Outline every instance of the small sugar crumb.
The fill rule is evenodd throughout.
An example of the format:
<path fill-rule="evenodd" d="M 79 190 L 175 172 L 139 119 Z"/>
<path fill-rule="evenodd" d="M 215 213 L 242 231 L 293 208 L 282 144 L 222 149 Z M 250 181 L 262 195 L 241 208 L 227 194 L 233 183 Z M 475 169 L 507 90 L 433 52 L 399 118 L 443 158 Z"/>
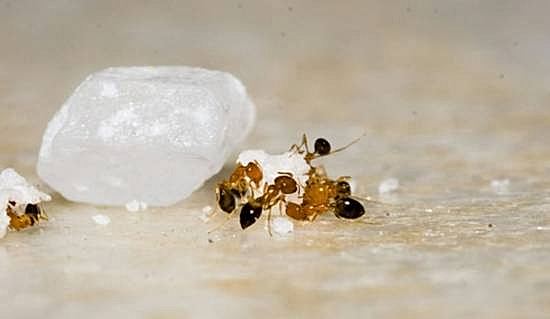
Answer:
<path fill-rule="evenodd" d="M 147 203 L 138 201 L 136 200 L 132 200 L 134 201 L 129 202 L 125 205 L 128 212 L 135 212 L 147 210 L 148 206 Z"/>
<path fill-rule="evenodd" d="M 285 235 L 290 233 L 293 232 L 294 225 L 292 221 L 291 222 L 288 218 L 282 217 L 276 217 L 271 223 L 272 231 L 277 234 L 280 235 Z"/>
<path fill-rule="evenodd" d="M 93 221 L 97 224 L 100 225 L 108 225 L 111 221 L 109 217 L 105 215 L 99 214 L 97 215 L 92 216 Z"/>
<path fill-rule="evenodd" d="M 387 178 L 380 183 L 378 188 L 379 194 L 386 194 L 394 192 L 399 188 L 399 180 L 396 178 Z"/>
<path fill-rule="evenodd" d="M 206 205 L 208 206 L 203 207 L 202 210 L 202 214 L 198 217 L 205 223 L 209 221 L 212 215 L 213 210 L 212 206 Z"/>
<path fill-rule="evenodd" d="M 212 206 L 206 205 L 208 206 L 204 206 L 202 209 L 202 212 L 205 214 L 210 214 L 213 210 Z"/>
<path fill-rule="evenodd" d="M 433 209 L 430 208 L 423 210 L 427 213 L 432 213 L 433 211 Z"/>
<path fill-rule="evenodd" d="M 509 192 L 509 187 L 510 183 L 509 179 L 504 179 L 500 180 L 492 180 L 490 185 L 493 192 L 499 195 L 505 194 Z"/>

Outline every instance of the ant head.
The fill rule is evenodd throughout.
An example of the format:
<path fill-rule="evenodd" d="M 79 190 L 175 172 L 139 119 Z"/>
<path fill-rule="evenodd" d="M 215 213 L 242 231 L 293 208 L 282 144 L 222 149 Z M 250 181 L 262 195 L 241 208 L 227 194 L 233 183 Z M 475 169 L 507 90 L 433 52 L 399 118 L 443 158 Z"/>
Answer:
<path fill-rule="evenodd" d="M 336 191 L 338 195 L 343 197 L 347 197 L 351 195 L 351 188 L 350 184 L 346 181 L 338 181 L 336 185 Z"/>
<path fill-rule="evenodd" d="M 284 175 L 283 175 L 276 177 L 274 181 L 276 188 L 280 190 L 283 194 L 291 194 L 296 192 L 298 188 L 297 189 L 297 184 L 296 182 L 292 177 Z"/>
<path fill-rule="evenodd" d="M 314 145 L 314 149 L 315 153 L 320 155 L 322 156 L 327 155 L 329 154 L 331 150 L 331 146 L 329 142 L 326 139 L 322 138 L 318 138 L 317 140 L 316 138 Z"/>

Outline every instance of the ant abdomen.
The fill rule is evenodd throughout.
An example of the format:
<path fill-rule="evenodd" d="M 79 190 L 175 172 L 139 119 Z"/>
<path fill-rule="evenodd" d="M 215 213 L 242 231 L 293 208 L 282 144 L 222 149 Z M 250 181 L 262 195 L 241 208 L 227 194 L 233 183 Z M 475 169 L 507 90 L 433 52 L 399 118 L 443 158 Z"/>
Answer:
<path fill-rule="evenodd" d="M 337 199 L 334 210 L 336 216 L 340 218 L 351 219 L 357 219 L 365 214 L 365 210 L 362 204 L 356 200 L 348 197 Z"/>
<path fill-rule="evenodd" d="M 243 230 L 249 227 L 255 223 L 261 216 L 262 212 L 262 205 L 254 202 L 249 202 L 243 206 L 240 213 L 240 223 L 241 227 Z"/>

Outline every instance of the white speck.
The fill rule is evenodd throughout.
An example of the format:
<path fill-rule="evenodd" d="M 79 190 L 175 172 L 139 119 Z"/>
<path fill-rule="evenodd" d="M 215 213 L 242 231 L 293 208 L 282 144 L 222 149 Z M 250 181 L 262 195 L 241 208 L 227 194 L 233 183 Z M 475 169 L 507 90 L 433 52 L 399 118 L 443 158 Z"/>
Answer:
<path fill-rule="evenodd" d="M 432 213 L 433 211 L 433 210 L 429 208 L 424 210 L 426 211 L 424 212 L 428 213 Z"/>
<path fill-rule="evenodd" d="M 97 215 L 92 216 L 93 221 L 97 224 L 100 225 L 108 225 L 111 221 L 109 217 L 105 215 L 99 214 Z"/>
<path fill-rule="evenodd" d="M 550 227 L 546 226 L 538 226 L 537 225 L 536 230 L 543 230 L 545 231 L 550 230 Z"/>
<path fill-rule="evenodd" d="M 504 179 L 502 180 L 492 180 L 491 183 L 491 188 L 493 192 L 499 195 L 507 194 L 509 191 L 509 187 L 510 183 L 509 179 Z"/>
<path fill-rule="evenodd" d="M 208 205 L 202 208 L 202 212 L 205 214 L 210 214 L 213 210 L 214 209 L 210 206 Z"/>
<path fill-rule="evenodd" d="M 135 212 L 147 210 L 148 206 L 147 203 L 135 200 L 128 202 L 125 206 L 128 212 Z"/>
<path fill-rule="evenodd" d="M 207 205 L 202 208 L 202 214 L 198 217 L 205 223 L 209 221 L 212 214 L 213 210 L 212 206 Z"/>
<path fill-rule="evenodd" d="M 294 225 L 292 221 L 291 222 L 288 218 L 282 217 L 276 217 L 276 218 L 272 220 L 271 225 L 272 231 L 277 234 L 282 236 L 290 233 L 293 232 Z"/>
<path fill-rule="evenodd" d="M 387 178 L 380 183 L 378 188 L 379 194 L 385 194 L 389 193 L 394 192 L 399 188 L 399 180 L 396 178 Z"/>

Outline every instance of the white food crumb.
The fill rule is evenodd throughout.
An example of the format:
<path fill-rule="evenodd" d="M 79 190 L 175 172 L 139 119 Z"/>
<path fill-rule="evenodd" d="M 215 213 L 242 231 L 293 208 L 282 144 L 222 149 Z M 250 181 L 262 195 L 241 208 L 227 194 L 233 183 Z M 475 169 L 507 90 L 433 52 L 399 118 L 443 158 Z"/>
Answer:
<path fill-rule="evenodd" d="M 147 203 L 135 200 L 132 201 L 127 203 L 125 206 L 128 212 L 135 212 L 147 210 L 148 206 Z"/>
<path fill-rule="evenodd" d="M 28 182 L 12 168 L 7 168 L 0 173 L 0 238 L 5 237 L 10 220 L 10 219 L 7 215 L 7 207 L 9 202 L 15 202 L 15 212 L 18 214 L 24 214 L 24 207 L 29 204 L 37 204 L 46 201 L 50 201 L 51 197 L 47 194 L 41 192 Z"/>
<path fill-rule="evenodd" d="M 501 194 L 505 194 L 509 192 L 509 187 L 510 183 L 509 179 L 504 179 L 502 180 L 492 180 L 491 183 L 491 189 L 492 189 L 494 193 L 501 195 Z"/>
<path fill-rule="evenodd" d="M 432 213 L 433 211 L 434 210 L 429 208 L 424 210 L 426 211 L 424 212 L 428 213 Z"/>
<path fill-rule="evenodd" d="M 399 180 L 396 178 L 387 178 L 380 183 L 378 188 L 379 194 L 385 194 L 390 193 L 396 191 L 399 187 Z"/>
<path fill-rule="evenodd" d="M 205 214 L 209 214 L 211 213 L 213 209 L 212 206 L 206 205 L 208 206 L 206 206 L 202 208 L 202 212 Z"/>
<path fill-rule="evenodd" d="M 202 214 L 198 217 L 205 223 L 209 221 L 212 214 L 213 210 L 212 206 L 207 205 L 202 208 Z"/>
<path fill-rule="evenodd" d="M 288 218 L 282 217 L 277 217 L 273 219 L 271 223 L 271 227 L 273 232 L 279 235 L 285 235 L 290 233 L 293 232 L 294 225 L 292 221 L 291 222 Z"/>
<path fill-rule="evenodd" d="M 260 183 L 259 188 L 260 192 L 259 195 L 261 195 L 261 190 L 263 190 L 265 183 L 272 184 L 275 178 L 283 173 L 291 173 L 294 178 L 302 185 L 305 185 L 308 178 L 307 174 L 310 168 L 304 159 L 303 155 L 293 152 L 288 152 L 276 155 L 267 154 L 264 150 L 246 150 L 239 154 L 237 162 L 238 163 L 244 166 L 251 162 L 257 162 L 261 167 L 263 175 L 263 179 Z"/>
<path fill-rule="evenodd" d="M 97 224 L 100 225 L 108 225 L 111 221 L 109 217 L 105 215 L 99 214 L 97 215 L 92 216 L 93 221 Z"/>

